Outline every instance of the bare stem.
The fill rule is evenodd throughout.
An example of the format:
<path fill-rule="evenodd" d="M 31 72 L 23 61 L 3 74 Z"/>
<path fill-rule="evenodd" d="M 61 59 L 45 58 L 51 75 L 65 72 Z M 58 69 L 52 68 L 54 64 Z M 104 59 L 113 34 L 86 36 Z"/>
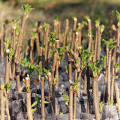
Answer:
<path fill-rule="evenodd" d="M 25 85 L 27 89 L 26 94 L 27 108 L 27 110 L 28 120 L 33 120 L 32 112 L 31 107 L 31 97 L 30 84 L 30 80 L 29 76 L 25 78 Z"/>
<path fill-rule="evenodd" d="M 42 77 L 41 80 L 41 110 L 42 120 L 45 120 L 45 113 L 44 108 L 45 110 L 44 105 L 44 77 Z"/>

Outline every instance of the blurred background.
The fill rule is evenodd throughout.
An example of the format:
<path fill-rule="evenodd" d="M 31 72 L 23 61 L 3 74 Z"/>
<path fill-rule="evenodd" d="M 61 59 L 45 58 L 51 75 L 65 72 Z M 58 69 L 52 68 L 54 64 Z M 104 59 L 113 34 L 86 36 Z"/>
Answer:
<path fill-rule="evenodd" d="M 65 19 L 68 18 L 69 18 L 71 21 L 73 17 L 77 17 L 79 22 L 81 22 L 84 16 L 89 15 L 92 20 L 93 18 L 93 20 L 98 16 L 100 17 L 101 23 L 107 24 L 109 15 L 113 10 L 117 10 L 120 11 L 120 0 L 0 0 L 0 22 L 4 21 L 6 19 L 12 19 L 16 17 L 20 17 L 21 14 L 22 16 L 23 11 L 21 10 L 21 6 L 24 4 L 29 3 L 35 8 L 31 13 L 29 17 L 28 22 L 29 26 L 27 27 L 34 26 L 34 23 L 39 20 L 43 22 L 45 22 L 52 23 L 53 21 L 56 17 L 59 18 L 60 21 L 64 21 L 65 23 Z"/>

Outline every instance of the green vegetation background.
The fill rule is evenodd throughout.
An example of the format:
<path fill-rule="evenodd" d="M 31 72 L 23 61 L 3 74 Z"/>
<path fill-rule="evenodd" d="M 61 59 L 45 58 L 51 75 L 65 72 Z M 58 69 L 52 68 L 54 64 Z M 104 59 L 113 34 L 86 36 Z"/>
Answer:
<path fill-rule="evenodd" d="M 103 22 L 107 22 L 107 20 L 106 19 L 111 11 L 117 9 L 119 12 L 120 6 L 120 0 L 2 0 L 3 2 L 4 3 L 0 2 L 4 8 L 8 9 L 14 6 L 14 10 L 13 15 L 14 15 L 16 11 L 17 13 L 16 9 L 18 10 L 20 6 L 26 3 L 30 3 L 35 9 L 33 13 L 36 11 L 39 15 L 38 11 L 39 12 L 43 14 L 43 17 L 41 14 L 41 18 L 42 16 L 44 20 L 52 21 L 52 19 L 56 16 L 58 16 L 60 20 L 62 20 L 66 18 L 78 17 L 79 19 L 84 18 L 82 17 L 88 15 L 92 18 L 97 17 L 95 16 L 99 16 L 101 17 Z M 34 14 L 33 16 L 33 20 L 35 18 Z"/>
<path fill-rule="evenodd" d="M 11 19 L 18 17 L 19 19 L 21 14 L 22 16 L 22 12 L 21 7 L 23 4 L 30 3 L 35 9 L 31 12 L 29 17 L 27 21 L 27 25 L 28 24 L 26 29 L 29 31 L 34 25 L 37 20 L 41 21 L 42 23 L 47 22 L 51 24 L 56 16 L 57 17 L 58 17 L 61 22 L 62 20 L 62 25 L 64 29 L 64 27 L 65 19 L 68 18 L 72 21 L 72 17 L 77 17 L 79 22 L 81 22 L 82 21 L 84 16 L 89 15 L 92 20 L 94 20 L 98 15 L 100 18 L 100 20 L 102 24 L 107 24 L 109 15 L 113 10 L 118 10 L 120 13 L 120 0 L 3 0 L 1 1 L 0 2 L 0 18 L 1 16 L 0 23 L 1 23 L 6 19 L 8 19 L 13 20 Z M 72 22 L 69 23 L 72 25 Z"/>

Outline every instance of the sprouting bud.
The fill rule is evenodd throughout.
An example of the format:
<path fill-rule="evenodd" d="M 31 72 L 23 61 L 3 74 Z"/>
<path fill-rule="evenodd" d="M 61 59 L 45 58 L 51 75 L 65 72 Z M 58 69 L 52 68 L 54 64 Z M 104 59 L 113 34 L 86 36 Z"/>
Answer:
<path fill-rule="evenodd" d="M 70 84 L 74 84 L 75 83 L 71 80 L 69 80 Z"/>
<path fill-rule="evenodd" d="M 12 27 L 15 31 L 16 27 L 14 24 Z"/>
<path fill-rule="evenodd" d="M 8 49 L 7 48 L 6 53 L 9 53 L 11 51 Z"/>
<path fill-rule="evenodd" d="M 78 37 L 79 33 L 77 31 L 75 34 L 76 39 L 78 39 Z"/>
<path fill-rule="evenodd" d="M 77 21 L 77 19 L 78 18 L 74 17 L 74 21 Z"/>
<path fill-rule="evenodd" d="M 29 75 L 27 73 L 27 78 L 26 76 L 25 80 L 29 80 Z"/>
<path fill-rule="evenodd" d="M 51 73 L 51 72 L 49 72 L 48 74 L 50 77 Z"/>
<path fill-rule="evenodd" d="M 89 37 L 92 38 L 92 37 L 91 33 Z"/>
<path fill-rule="evenodd" d="M 29 77 L 27 77 L 24 79 L 29 80 Z"/>
<path fill-rule="evenodd" d="M 92 22 L 91 21 L 88 17 L 88 22 Z"/>
<path fill-rule="evenodd" d="M 62 85 L 61 84 L 61 88 L 64 88 L 66 86 Z"/>

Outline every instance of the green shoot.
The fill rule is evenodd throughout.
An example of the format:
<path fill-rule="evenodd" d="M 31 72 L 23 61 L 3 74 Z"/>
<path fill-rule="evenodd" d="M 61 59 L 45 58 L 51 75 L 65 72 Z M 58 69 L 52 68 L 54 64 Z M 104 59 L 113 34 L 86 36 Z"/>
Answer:
<path fill-rule="evenodd" d="M 104 31 L 105 27 L 106 26 L 102 25 L 101 26 L 100 32 L 102 33 Z"/>
<path fill-rule="evenodd" d="M 92 89 L 89 89 L 89 92 L 92 93 Z"/>
<path fill-rule="evenodd" d="M 30 92 L 30 87 L 26 87 L 26 92 Z"/>
<path fill-rule="evenodd" d="M 68 66 L 65 65 L 65 68 L 67 74 L 68 72 Z"/>
<path fill-rule="evenodd" d="M 78 86 L 78 82 L 80 82 L 80 80 L 79 79 L 75 80 L 75 81 L 73 85 L 73 91 L 76 92 L 79 87 L 80 89 L 80 86 Z"/>
<path fill-rule="evenodd" d="M 68 105 L 69 101 L 69 99 L 68 95 L 63 94 L 65 95 L 63 95 L 63 100 L 64 100 L 66 105 Z"/>
<path fill-rule="evenodd" d="M 96 21 L 95 19 L 95 23 L 96 29 L 98 27 L 100 23 L 99 19 L 97 19 Z"/>
<path fill-rule="evenodd" d="M 104 65 L 104 68 L 106 68 L 106 56 L 105 56 L 102 54 L 101 53 L 102 58 L 101 59 Z"/>
<path fill-rule="evenodd" d="M 25 57 L 25 58 L 20 61 L 19 61 L 21 66 L 25 68 L 27 68 L 28 67 L 30 63 L 29 64 L 30 59 L 27 57 Z"/>
<path fill-rule="evenodd" d="M 45 22 L 44 23 L 43 27 L 44 25 L 44 31 L 46 32 L 48 28 L 50 25 Z"/>
<path fill-rule="evenodd" d="M 80 64 L 80 61 L 78 57 L 75 61 L 76 66 L 77 65 Z"/>
<path fill-rule="evenodd" d="M 11 47 L 9 50 L 8 57 L 9 57 L 9 61 L 11 61 L 13 56 L 15 52 Z"/>
<path fill-rule="evenodd" d="M 39 96 L 35 95 L 36 99 L 36 101 L 32 104 L 31 108 L 32 106 L 32 113 L 33 113 L 37 110 L 37 106 L 39 106 L 41 109 L 41 100 L 37 97 Z M 45 104 L 48 104 L 50 102 L 44 101 Z"/>
<path fill-rule="evenodd" d="M 30 7 L 32 6 L 28 4 L 22 6 L 23 11 L 27 14 L 28 14 L 35 8 Z"/>
<path fill-rule="evenodd" d="M 56 32 L 49 32 L 50 37 L 49 38 L 49 45 L 51 48 L 54 44 L 55 46 L 56 40 Z"/>
<path fill-rule="evenodd" d="M 120 65 L 120 63 L 115 63 L 115 68 L 117 73 L 118 72 Z"/>
<path fill-rule="evenodd" d="M 53 49 L 52 48 L 50 52 L 50 56 L 51 58 L 54 53 L 56 51 Z"/>
<path fill-rule="evenodd" d="M 61 48 L 57 48 L 58 54 L 59 59 L 62 59 L 64 57 L 64 53 L 65 51 L 63 47 L 59 47 Z"/>
<path fill-rule="evenodd" d="M 113 105 L 113 101 L 107 101 L 107 103 L 110 107 L 111 106 Z"/>
<path fill-rule="evenodd" d="M 102 65 L 99 65 L 99 61 L 95 61 L 95 62 L 88 63 L 88 66 L 92 69 L 93 73 L 93 75 L 95 78 L 102 69 Z"/>
<path fill-rule="evenodd" d="M 87 26 L 87 22 L 86 21 L 82 21 L 81 26 L 82 29 L 86 24 Z"/>
<path fill-rule="evenodd" d="M 13 83 L 7 83 L 5 86 L 7 93 L 7 95 L 10 91 L 10 89 Z"/>
<path fill-rule="evenodd" d="M 11 42 L 11 40 L 9 39 L 5 39 L 5 44 L 8 49 L 9 47 L 9 46 Z"/>
<path fill-rule="evenodd" d="M 118 21 L 117 25 L 120 26 L 120 14 L 116 9 L 116 17 Z"/>
<path fill-rule="evenodd" d="M 4 83 L 0 83 L 0 89 L 3 89 L 5 85 Z"/>
<path fill-rule="evenodd" d="M 89 53 L 88 54 L 88 49 L 84 50 L 83 48 L 83 50 L 79 49 L 79 53 L 81 58 L 81 69 L 84 69 L 86 65 L 86 61 L 89 59 L 91 59 L 91 57 L 92 57 L 94 53 L 93 52 Z"/>
<path fill-rule="evenodd" d="M 117 46 L 113 44 L 117 42 L 118 41 L 113 41 L 113 39 L 109 39 L 108 41 L 103 39 L 101 40 L 107 45 L 105 46 L 109 49 L 109 53 L 110 52 Z"/>
<path fill-rule="evenodd" d="M 102 109 L 104 105 L 103 100 L 102 103 L 101 101 L 99 105 L 100 113 L 102 112 Z"/>
<path fill-rule="evenodd" d="M 58 114 L 63 115 L 63 113 L 61 112 Z"/>

